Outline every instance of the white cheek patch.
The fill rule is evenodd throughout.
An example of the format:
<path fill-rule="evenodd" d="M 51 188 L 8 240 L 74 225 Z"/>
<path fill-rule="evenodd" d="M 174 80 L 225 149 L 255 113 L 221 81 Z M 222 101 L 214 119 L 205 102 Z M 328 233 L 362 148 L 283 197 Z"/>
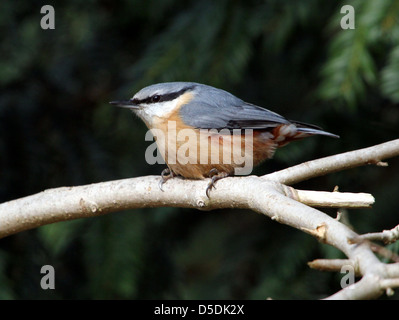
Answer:
<path fill-rule="evenodd" d="M 154 116 L 155 117 L 161 118 L 166 117 L 175 109 L 178 102 L 178 100 L 174 100 L 172 101 L 168 101 L 151 104 L 144 105 L 144 104 L 136 111 L 137 115 L 143 119 L 146 123 L 151 124 L 153 120 Z"/>

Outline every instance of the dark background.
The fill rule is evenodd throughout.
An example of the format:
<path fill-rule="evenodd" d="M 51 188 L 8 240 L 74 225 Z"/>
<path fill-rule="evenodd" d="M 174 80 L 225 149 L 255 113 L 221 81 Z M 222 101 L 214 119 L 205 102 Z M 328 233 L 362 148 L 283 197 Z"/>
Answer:
<path fill-rule="evenodd" d="M 256 168 L 254 173 L 260 175 L 313 159 L 369 146 L 399 138 L 399 2 L 394 0 L 330 1 L 258 1 L 254 0 L 216 1 L 151 0 L 141 1 L 6 1 L 0 3 L 0 203 L 61 186 L 74 186 L 125 178 L 160 174 L 164 166 L 146 164 L 144 151 L 151 142 L 144 141 L 146 126 L 128 111 L 112 107 L 108 101 L 127 99 L 144 86 L 164 81 L 195 81 L 225 89 L 245 100 L 271 109 L 291 119 L 319 125 L 342 138 L 315 137 L 291 144 L 277 151 L 275 158 Z M 341 253 L 308 235 L 252 212 L 243 210 L 216 210 L 208 213 L 180 208 L 159 208 L 125 211 L 98 217 L 54 224 L 17 234 L 0 240 L 0 299 L 266 299 L 309 299 L 322 298 L 340 289 L 341 275 L 310 270 L 306 262 L 316 258 L 343 258 Z M 337 184 L 341 191 L 372 193 L 377 200 L 372 210 L 350 210 L 347 222 L 358 232 L 372 232 L 392 228 L 399 223 L 399 159 L 391 159 L 388 167 L 367 166 L 333 174 L 296 185 L 301 189 L 332 190 Z M 54 266 L 56 273 L 56 290 L 40 289 L 40 267 L 48 264 Z M 352 4 L 356 11 L 355 30 L 343 30 L 340 26 L 340 10 L 343 4 Z M 46 4 L 54 5 L 55 12 L 55 30 L 42 30 L 40 8 Z M 389 246 L 395 253 L 399 250 L 397 244 Z M 335 210 L 324 210 L 335 217 Z"/>

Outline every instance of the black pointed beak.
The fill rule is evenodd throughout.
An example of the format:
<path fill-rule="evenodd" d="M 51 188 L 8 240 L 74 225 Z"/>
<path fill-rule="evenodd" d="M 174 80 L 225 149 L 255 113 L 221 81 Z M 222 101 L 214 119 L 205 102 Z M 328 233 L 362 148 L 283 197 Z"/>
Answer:
<path fill-rule="evenodd" d="M 131 100 L 126 100 L 122 101 L 114 101 L 108 102 L 112 105 L 116 105 L 115 106 L 124 108 L 133 109 L 138 109 L 139 107 L 138 105 Z"/>

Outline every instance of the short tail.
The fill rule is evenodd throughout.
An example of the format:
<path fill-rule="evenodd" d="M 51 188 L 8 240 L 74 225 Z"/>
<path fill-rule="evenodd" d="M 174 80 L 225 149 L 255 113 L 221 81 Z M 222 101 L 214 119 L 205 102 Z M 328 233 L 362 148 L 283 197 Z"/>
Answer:
<path fill-rule="evenodd" d="M 300 122 L 294 121 L 291 122 L 296 125 L 298 132 L 299 132 L 311 135 L 322 135 L 331 137 L 336 138 L 340 138 L 338 135 L 330 133 L 325 131 L 321 128 L 317 126 Z"/>

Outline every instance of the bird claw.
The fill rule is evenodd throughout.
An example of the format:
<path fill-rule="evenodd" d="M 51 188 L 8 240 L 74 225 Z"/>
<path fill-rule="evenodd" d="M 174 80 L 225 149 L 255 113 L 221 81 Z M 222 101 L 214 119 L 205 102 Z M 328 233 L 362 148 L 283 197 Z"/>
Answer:
<path fill-rule="evenodd" d="M 210 170 L 208 176 L 211 177 L 211 181 L 208 185 L 206 189 L 206 194 L 209 200 L 210 198 L 210 192 L 212 189 L 212 188 L 216 189 L 215 185 L 216 181 L 217 181 L 224 178 L 228 176 L 229 174 L 225 172 L 220 172 L 215 168 L 214 168 Z"/>
<path fill-rule="evenodd" d="M 163 188 L 163 184 L 168 180 L 176 176 L 176 174 L 168 168 L 165 168 L 161 173 L 161 178 L 158 185 L 161 191 L 164 192 Z"/>

